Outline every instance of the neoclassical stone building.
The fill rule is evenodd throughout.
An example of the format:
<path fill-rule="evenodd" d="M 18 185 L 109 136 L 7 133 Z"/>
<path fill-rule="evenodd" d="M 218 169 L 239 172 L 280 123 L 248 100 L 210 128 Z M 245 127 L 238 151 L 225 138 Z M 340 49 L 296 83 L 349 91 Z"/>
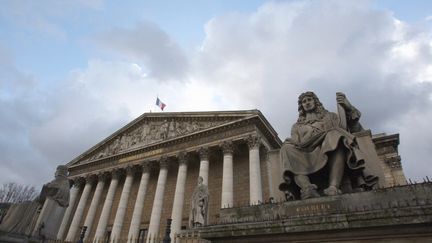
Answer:
<path fill-rule="evenodd" d="M 209 224 L 218 222 L 221 209 L 245 204 L 256 205 L 273 199 L 280 200 L 285 196 L 278 190 L 281 179 L 281 168 L 278 155 L 282 142 L 273 128 L 260 111 L 256 110 L 247 111 L 145 113 L 73 160 L 68 163 L 69 177 L 73 184 L 69 206 L 63 218 L 57 238 L 62 240 L 75 242 L 86 226 L 85 239 L 90 242 L 129 241 L 159 239 L 164 235 L 166 219 L 172 218 L 172 236 L 187 228 L 191 197 L 199 176 L 203 177 L 204 183 L 209 189 Z M 405 183 L 397 148 L 399 141 L 398 135 L 380 134 L 372 137 L 379 158 L 379 166 L 384 174 L 382 185 L 387 186 Z M 366 131 L 362 136 L 371 136 L 370 132 Z"/>

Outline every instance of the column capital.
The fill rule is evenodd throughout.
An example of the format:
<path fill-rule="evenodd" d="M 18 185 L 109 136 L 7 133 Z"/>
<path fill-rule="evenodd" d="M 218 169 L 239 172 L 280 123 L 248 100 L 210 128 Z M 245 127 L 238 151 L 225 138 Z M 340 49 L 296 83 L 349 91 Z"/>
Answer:
<path fill-rule="evenodd" d="M 124 174 L 124 170 L 117 168 L 115 169 L 114 169 L 111 171 L 110 171 L 112 179 L 120 179 L 120 177 Z"/>
<path fill-rule="evenodd" d="M 205 147 L 200 147 L 198 150 L 199 156 L 201 161 L 204 160 L 208 160 L 209 154 L 209 149 L 206 145 Z"/>
<path fill-rule="evenodd" d="M 144 161 L 139 164 L 139 165 L 141 168 L 143 173 L 151 171 L 150 170 L 150 165 L 148 161 Z"/>
<path fill-rule="evenodd" d="M 263 158 L 261 159 L 268 160 L 269 158 L 269 150 L 266 146 L 262 146 L 261 150 L 260 151 L 260 156 Z"/>
<path fill-rule="evenodd" d="M 125 172 L 126 170 L 126 175 L 131 175 L 136 171 L 134 167 L 135 166 L 130 165 L 125 167 L 124 168 Z"/>
<path fill-rule="evenodd" d="M 186 164 L 188 164 L 189 155 L 185 152 L 181 152 L 177 154 L 178 161 L 179 165 L 184 164 L 188 165 Z"/>
<path fill-rule="evenodd" d="M 75 187 L 80 188 L 84 185 L 85 181 L 84 177 L 74 177 L 76 178 L 72 178 Z"/>
<path fill-rule="evenodd" d="M 97 175 L 95 174 L 90 174 L 85 177 L 86 184 L 89 183 L 91 184 L 95 182 L 96 180 L 97 182 Z"/>
<path fill-rule="evenodd" d="M 105 172 L 100 172 L 97 174 L 98 180 L 99 181 L 104 181 L 108 179 L 109 177 L 109 173 Z"/>
<path fill-rule="evenodd" d="M 234 147 L 232 141 L 225 141 L 220 144 L 220 145 L 224 154 L 233 154 L 233 149 Z"/>
<path fill-rule="evenodd" d="M 150 162 L 146 160 L 143 160 L 145 161 L 141 161 L 138 165 L 137 163 L 138 168 L 140 168 L 142 173 L 149 172 L 150 170 Z"/>
<path fill-rule="evenodd" d="M 161 169 L 164 168 L 168 169 L 168 158 L 166 156 L 162 156 L 159 160 L 158 162 L 160 166 Z"/>
<path fill-rule="evenodd" d="M 259 147 L 261 144 L 261 137 L 257 135 L 251 135 L 246 138 L 246 141 L 249 147 L 249 149 L 255 149 L 259 148 Z"/>

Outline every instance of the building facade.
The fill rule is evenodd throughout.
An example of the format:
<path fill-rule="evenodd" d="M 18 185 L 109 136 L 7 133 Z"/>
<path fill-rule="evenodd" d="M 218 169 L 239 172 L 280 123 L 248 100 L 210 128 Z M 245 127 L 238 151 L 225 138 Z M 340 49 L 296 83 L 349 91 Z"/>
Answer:
<path fill-rule="evenodd" d="M 209 224 L 219 223 L 221 209 L 234 207 L 240 205 L 258 205 L 271 200 L 283 200 L 284 194 L 278 190 L 282 170 L 279 160 L 279 152 L 282 142 L 273 128 L 260 111 L 256 110 L 247 111 L 147 113 L 144 114 L 68 163 L 69 171 L 69 178 L 72 182 L 70 205 L 64 214 L 57 239 L 74 242 L 84 233 L 84 239 L 90 242 L 116 242 L 157 241 L 163 237 L 166 219 L 172 218 L 171 233 L 172 237 L 189 227 L 190 200 L 200 175 L 209 191 Z M 397 150 L 399 136 L 380 134 L 372 137 L 369 131 L 361 136 L 367 136 L 372 139 L 379 158 L 378 166 L 384 174 L 383 186 L 406 184 Z"/>

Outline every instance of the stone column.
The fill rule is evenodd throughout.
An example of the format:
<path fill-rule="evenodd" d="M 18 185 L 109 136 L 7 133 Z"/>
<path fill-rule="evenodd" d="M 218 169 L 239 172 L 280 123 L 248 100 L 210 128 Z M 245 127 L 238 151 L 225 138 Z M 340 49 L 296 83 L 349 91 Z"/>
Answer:
<path fill-rule="evenodd" d="M 98 175 L 98 182 L 95 190 L 94 195 L 89 208 L 84 224 L 87 228 L 86 233 L 84 239 L 87 239 L 89 235 L 90 234 L 97 208 L 99 206 L 99 202 L 105 185 L 105 181 L 107 178 L 107 174 L 102 173 Z"/>
<path fill-rule="evenodd" d="M 260 137 L 256 136 L 250 136 L 247 141 L 249 148 L 249 168 L 250 190 L 250 204 L 257 204 L 262 202 L 262 182 L 261 177 L 260 160 L 259 149 L 261 142 Z"/>
<path fill-rule="evenodd" d="M 120 175 L 120 171 L 115 169 L 112 173 L 112 177 L 108 191 L 105 200 L 99 220 L 96 230 L 93 243 L 94 242 L 96 242 L 103 241 L 106 231 L 106 229 L 108 222 L 114 197 L 115 196 L 115 192 L 117 188 Z"/>
<path fill-rule="evenodd" d="M 171 219 L 172 217 L 171 232 L 171 238 L 174 242 L 174 237 L 176 233 L 178 233 L 181 228 L 182 218 L 184 199 L 185 188 L 187 173 L 187 169 L 188 159 L 186 154 L 182 153 L 178 155 L 179 165 L 177 178 L 175 192 L 173 205 Z"/>
<path fill-rule="evenodd" d="M 221 204 L 221 208 L 230 207 L 234 206 L 233 205 L 233 146 L 232 142 L 225 142 L 220 146 L 222 146 L 223 154 L 223 170 L 222 187 Z"/>
<path fill-rule="evenodd" d="M 209 159 L 208 152 L 209 152 L 207 147 L 203 147 L 199 149 L 200 163 L 199 176 L 203 178 L 203 184 L 207 185 L 208 187 L 208 182 L 209 164 Z"/>
<path fill-rule="evenodd" d="M 74 241 L 84 212 L 85 206 L 86 206 L 88 197 L 91 191 L 92 184 L 95 180 L 95 176 L 87 176 L 86 179 L 86 183 L 84 187 L 83 191 L 78 204 L 72 221 L 66 238 L 66 241 Z"/>
<path fill-rule="evenodd" d="M 65 238 L 63 238 L 66 231 L 67 226 L 69 222 L 70 217 L 73 209 L 79 192 L 82 185 L 78 179 L 75 179 L 74 181 L 74 185 L 70 192 L 70 196 L 69 205 L 65 212 L 65 214 L 62 220 L 57 237 L 58 240 L 62 240 Z"/>
<path fill-rule="evenodd" d="M 150 172 L 149 174 L 149 167 L 147 162 L 142 163 L 142 173 L 140 183 L 136 200 L 133 213 L 131 222 L 128 235 L 128 242 L 131 243 L 135 243 L 138 238 L 139 234 L 139 229 L 140 227 L 142 214 L 144 205 L 144 201 L 148 184 Z"/>
<path fill-rule="evenodd" d="M 275 199 L 276 196 L 274 191 L 273 182 L 272 170 L 273 170 L 271 162 L 269 156 L 269 152 L 267 148 L 266 150 L 265 148 L 263 157 L 266 164 L 267 169 L 267 173 L 269 190 L 269 197 Z"/>
<path fill-rule="evenodd" d="M 160 162 L 160 169 L 157 184 L 156 190 L 154 198 L 152 210 L 150 220 L 147 242 L 154 242 L 158 236 L 161 217 L 161 213 L 163 204 L 163 200 L 168 171 L 168 162 L 166 158 L 162 158 Z"/>
<path fill-rule="evenodd" d="M 111 242 L 119 242 L 121 235 L 121 231 L 124 220 L 124 218 L 126 211 L 128 200 L 133 180 L 134 174 L 134 168 L 132 167 L 127 167 L 126 169 L 127 175 L 124 184 L 116 214 L 112 229 L 111 238 L 110 236 Z"/>

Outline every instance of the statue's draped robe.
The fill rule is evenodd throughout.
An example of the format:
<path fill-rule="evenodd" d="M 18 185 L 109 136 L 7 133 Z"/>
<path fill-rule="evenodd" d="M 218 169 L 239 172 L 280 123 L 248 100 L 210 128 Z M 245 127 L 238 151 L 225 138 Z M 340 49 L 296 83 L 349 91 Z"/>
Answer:
<path fill-rule="evenodd" d="M 57 176 L 56 174 L 56 178 L 52 181 L 44 185 L 40 194 L 39 199 L 40 203 L 44 203 L 34 229 L 33 235 L 38 236 L 42 236 L 48 239 L 56 239 L 57 233 L 66 208 L 69 206 L 69 201 L 70 197 L 69 193 L 70 185 L 68 180 L 66 176 Z"/>
<path fill-rule="evenodd" d="M 190 216 L 189 214 L 190 227 L 196 226 L 194 225 L 198 223 L 201 225 L 207 225 L 208 221 L 208 203 L 209 195 L 208 188 L 206 185 L 202 184 L 196 187 L 194 191 L 192 196 L 191 207 Z"/>
<path fill-rule="evenodd" d="M 355 184 L 358 186 L 366 186 L 370 187 L 377 182 L 377 178 L 373 176 L 364 176 L 363 171 L 365 162 L 362 154 L 357 145 L 355 136 L 340 127 L 340 120 L 337 114 L 325 111 L 321 116 L 317 115 L 315 119 L 295 123 L 292 128 L 291 133 L 291 139 L 287 139 L 282 146 L 280 155 L 285 170 L 298 175 L 310 175 L 324 168 L 328 162 L 328 157 L 330 153 L 336 150 L 339 146 L 343 146 L 346 152 L 346 164 L 351 178 L 355 178 Z M 350 112 L 350 120 L 358 119 L 359 115 L 355 112 Z"/>
<path fill-rule="evenodd" d="M 70 187 L 68 179 L 64 177 L 60 177 L 44 185 L 41 192 L 40 199 L 42 201 L 44 201 L 46 197 L 49 197 L 59 204 L 59 206 L 64 207 L 68 207 L 69 203 L 69 192 Z"/>

